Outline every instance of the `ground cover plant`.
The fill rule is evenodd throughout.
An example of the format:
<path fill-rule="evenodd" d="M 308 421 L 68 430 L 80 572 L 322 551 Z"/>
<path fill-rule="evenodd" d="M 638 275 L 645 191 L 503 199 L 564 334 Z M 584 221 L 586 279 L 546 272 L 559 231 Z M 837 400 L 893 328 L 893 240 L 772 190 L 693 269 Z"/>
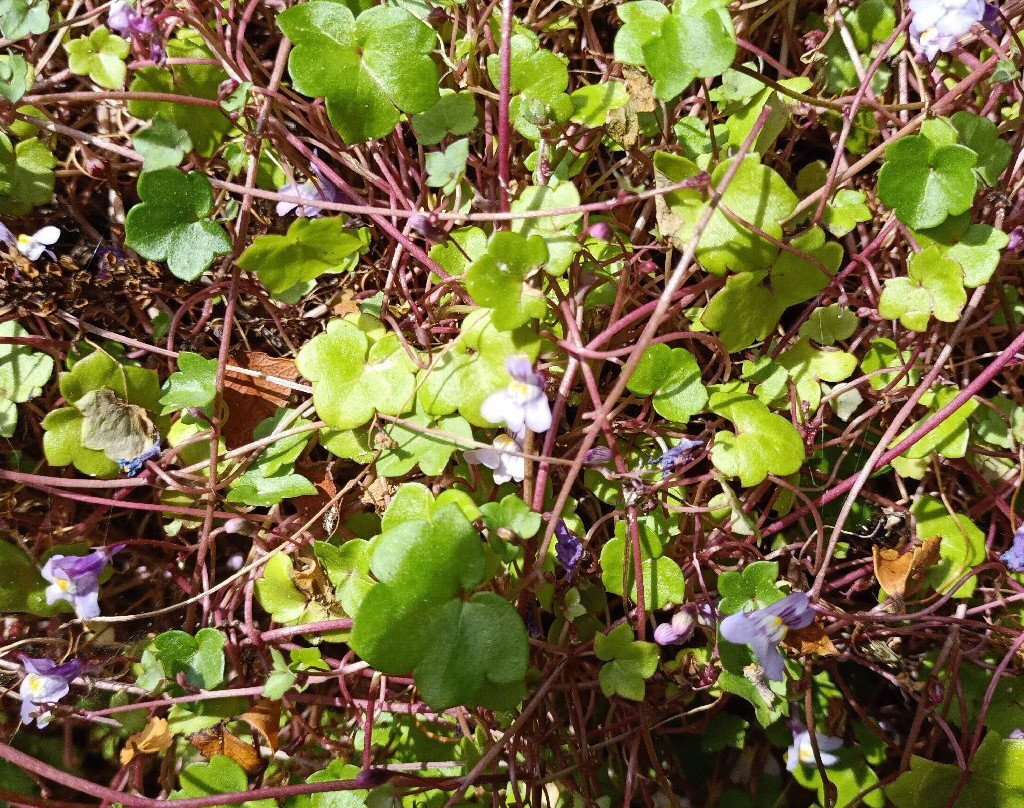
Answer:
<path fill-rule="evenodd" d="M 808 2 L 484 0 L 0 0 L 0 803 L 16 806 L 379 808 L 386 806 L 706 806 L 710 808 L 1016 806 L 1024 804 L 1024 530 L 1022 526 L 1024 165 L 1019 0 Z"/>

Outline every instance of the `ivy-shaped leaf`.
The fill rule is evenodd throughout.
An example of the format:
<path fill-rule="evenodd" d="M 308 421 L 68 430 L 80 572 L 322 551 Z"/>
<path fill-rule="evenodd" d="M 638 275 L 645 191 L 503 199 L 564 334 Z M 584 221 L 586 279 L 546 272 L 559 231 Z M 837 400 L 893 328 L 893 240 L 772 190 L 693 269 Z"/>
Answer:
<path fill-rule="evenodd" d="M 937 536 L 941 537 L 939 562 L 927 569 L 925 580 L 936 592 L 945 593 L 970 569 L 984 562 L 986 557 L 985 535 L 966 514 L 950 514 L 946 505 L 940 499 L 928 495 L 921 497 L 910 509 L 915 521 L 917 538 L 923 541 Z M 976 577 L 969 577 L 951 595 L 956 598 L 968 598 L 972 596 L 978 583 Z"/>
<path fill-rule="evenodd" d="M 48 0 L 0 0 L 0 31 L 4 38 L 14 41 L 19 40 L 33 34 L 41 34 L 46 31 L 50 23 Z"/>
<path fill-rule="evenodd" d="M 718 590 L 721 600 L 718 605 L 718 609 L 724 616 L 737 613 L 747 608 L 761 608 L 782 599 L 783 593 L 776 587 L 779 576 L 779 566 L 777 562 L 757 561 L 746 565 L 742 570 L 729 570 L 721 572 L 718 582 Z"/>
<path fill-rule="evenodd" d="M 299 217 L 294 220 L 285 235 L 260 235 L 238 258 L 239 267 L 255 273 L 272 294 L 279 295 L 300 284 L 315 280 L 322 274 L 354 269 L 360 255 L 368 249 L 370 238 L 369 228 L 347 229 L 344 217 L 314 218 Z"/>
<path fill-rule="evenodd" d="M 173 630 L 161 633 L 153 640 L 152 647 L 155 656 L 162 666 L 164 677 L 174 680 L 179 673 L 183 673 L 186 681 L 196 688 L 214 689 L 224 681 L 225 662 L 223 649 L 226 641 L 224 633 L 212 628 L 202 628 L 193 636 L 183 631 Z"/>
<path fill-rule="evenodd" d="M 313 549 L 336 592 L 337 597 L 347 615 L 353 616 L 357 614 L 363 599 L 375 583 L 370 576 L 370 564 L 373 544 L 362 539 L 352 539 L 338 546 L 325 542 L 315 542 Z"/>
<path fill-rule="evenodd" d="M 157 115 L 152 121 L 151 125 L 134 133 L 132 146 L 144 156 L 143 171 L 148 172 L 179 165 L 186 153 L 192 151 L 193 145 L 188 132 L 173 121 Z"/>
<path fill-rule="evenodd" d="M 709 399 L 709 409 L 733 422 L 736 432 L 722 431 L 716 433 L 714 445 L 711 450 L 711 459 L 716 468 L 731 477 L 738 477 L 745 488 L 756 485 L 764 480 L 769 473 L 784 476 L 795 473 L 803 464 L 805 457 L 804 446 L 800 435 L 790 421 L 769 411 L 765 405 L 755 398 L 738 391 L 726 389 L 714 392 Z"/>
<path fill-rule="evenodd" d="M 852 336 L 856 330 L 859 319 L 853 311 L 838 304 L 833 304 L 828 306 L 816 308 L 800 328 L 799 333 L 801 337 L 807 337 L 824 346 L 830 346 L 841 340 L 845 340 Z"/>
<path fill-rule="evenodd" d="M 568 84 L 568 71 L 566 58 L 538 46 L 536 38 L 523 33 L 514 33 L 510 45 L 510 92 L 523 94 L 549 104 L 555 101 L 559 95 L 563 94 Z M 491 54 L 487 60 L 488 76 L 495 87 L 500 87 L 500 60 L 498 54 Z"/>
<path fill-rule="evenodd" d="M 629 390 L 643 396 L 652 395 L 654 409 L 661 415 L 671 421 L 682 424 L 687 423 L 692 416 L 702 411 L 708 400 L 707 390 L 701 381 L 700 369 L 694 356 L 684 348 L 670 348 L 664 342 L 646 348 L 627 385 Z"/>
<path fill-rule="evenodd" d="M 831 234 L 837 237 L 841 237 L 853 231 L 857 223 L 871 221 L 872 213 L 866 202 L 866 195 L 860 191 L 849 189 L 842 189 L 837 192 L 827 204 L 822 217 L 822 223 Z"/>
<path fill-rule="evenodd" d="M 124 61 L 130 51 L 130 43 L 121 37 L 113 34 L 103 25 L 91 30 L 89 35 L 65 43 L 68 59 L 69 68 L 74 75 L 87 76 L 100 87 L 115 90 L 123 89 L 127 73 L 127 68 Z"/>
<path fill-rule="evenodd" d="M 437 70 L 431 57 L 436 35 L 430 27 L 402 8 L 378 6 L 365 10 L 356 18 L 345 4 L 311 0 L 280 12 L 277 24 L 294 45 L 289 57 L 289 68 L 296 90 L 308 96 L 325 98 L 329 119 L 346 143 L 352 144 L 386 136 L 394 129 L 403 113 L 421 113 L 431 108 L 439 99 Z"/>
<path fill-rule="evenodd" d="M 401 423 L 390 424 L 382 430 L 390 442 L 389 447 L 381 452 L 376 464 L 376 472 L 383 477 L 401 477 L 418 465 L 423 474 L 440 475 L 449 462 L 453 453 L 470 445 L 473 438 L 471 425 L 463 418 L 456 415 L 434 417 L 418 410 L 404 417 Z"/>
<path fill-rule="evenodd" d="M 818 349 L 813 347 L 808 337 L 802 337 L 776 359 L 777 364 L 786 369 L 796 389 L 801 407 L 806 407 L 809 414 L 813 414 L 821 403 L 821 382 L 835 383 L 849 378 L 857 367 L 857 357 L 850 353 L 834 349 Z"/>
<path fill-rule="evenodd" d="M 448 133 L 459 136 L 468 134 L 474 130 L 478 123 L 475 100 L 471 91 L 458 92 L 448 89 L 442 89 L 436 103 L 425 111 L 412 115 L 411 120 L 413 130 L 419 143 L 426 146 L 439 144 Z"/>
<path fill-rule="evenodd" d="M 367 423 L 377 411 L 392 415 L 400 415 L 413 409 L 416 366 L 396 334 L 380 334 L 375 340 L 358 326 L 345 318 L 329 321 L 326 332 L 307 342 L 295 360 L 300 373 L 312 382 L 314 405 L 320 418 L 335 429 L 351 429 Z"/>
<path fill-rule="evenodd" d="M 549 274 L 560 275 L 570 266 L 573 257 L 579 249 L 578 236 L 582 212 L 512 220 L 511 231 L 527 238 L 537 235 L 544 239 L 549 254 L 545 269 Z M 578 189 L 570 182 L 562 182 L 555 186 L 531 186 L 526 188 L 510 206 L 511 212 L 538 211 L 571 208 L 581 204 Z"/>
<path fill-rule="evenodd" d="M 247 791 L 249 787 L 247 775 L 241 765 L 231 758 L 221 755 L 214 755 L 209 761 L 190 764 L 183 769 L 179 777 L 181 788 L 170 793 L 168 797 L 170 801 Z M 269 799 L 255 801 L 251 800 L 240 803 L 240 808 L 274 808 L 276 801 Z"/>
<path fill-rule="evenodd" d="M 442 189 L 443 193 L 450 194 L 454 192 L 460 181 L 464 176 L 469 153 L 469 140 L 464 138 L 454 142 L 441 152 L 431 152 L 425 155 L 425 163 L 428 173 L 427 182 L 428 186 Z"/>
<path fill-rule="evenodd" d="M 973 169 L 977 162 L 977 154 L 967 147 L 955 144 L 937 145 L 924 134 L 902 137 L 885 148 L 885 162 L 878 174 L 877 190 L 880 200 L 893 210 L 900 220 L 915 230 L 939 226 L 948 216 L 962 214 L 972 206 L 976 190 L 977 182 Z"/>
<path fill-rule="evenodd" d="M 55 177 L 53 169 L 57 162 L 47 146 L 35 137 L 23 140 L 14 145 L 6 135 L 0 132 L 0 216 L 20 216 L 28 213 L 34 207 L 48 203 L 53 195 Z"/>
<path fill-rule="evenodd" d="M 35 72 L 31 64 L 22 56 L 15 54 L 0 54 L 0 96 L 6 99 L 12 103 L 16 103 L 31 87 L 34 82 Z"/>
<path fill-rule="evenodd" d="M 962 266 L 964 274 L 964 287 L 975 288 L 988 282 L 997 267 L 1002 256 L 1002 252 L 1009 242 L 1009 235 L 987 224 L 971 224 L 969 212 L 960 216 L 950 217 L 939 227 L 915 232 L 915 237 L 922 249 L 933 244 L 939 245 L 944 257 L 953 259 Z"/>
<path fill-rule="evenodd" d="M 17 404 L 38 396 L 53 374 L 54 361 L 49 355 L 32 349 L 29 345 L 6 343 L 0 343 L 0 436 L 11 437 L 14 433 L 17 421 Z M 0 337 L 24 338 L 31 335 L 17 321 L 9 320 L 0 324 Z"/>
<path fill-rule="evenodd" d="M 1000 137 L 996 125 L 988 119 L 962 109 L 951 117 L 950 122 L 956 130 L 961 143 L 978 155 L 976 170 L 987 185 L 994 186 L 1002 173 L 1009 164 L 1013 151 L 1011 145 Z"/>
<path fill-rule="evenodd" d="M 603 693 L 609 698 L 616 695 L 638 702 L 643 701 L 645 693 L 645 680 L 654 675 L 659 661 L 658 645 L 648 642 L 636 641 L 632 630 L 628 624 L 622 623 L 606 634 L 597 634 L 594 638 L 594 650 L 598 658 L 605 661 L 599 673 L 599 682 Z"/>
<path fill-rule="evenodd" d="M 522 697 L 527 666 L 527 641 L 525 628 L 515 609 L 494 592 L 479 592 L 463 601 L 457 593 L 471 591 L 483 581 L 486 560 L 479 536 L 457 507 L 446 506 L 433 522 L 410 520 L 380 535 L 373 554 L 371 568 L 379 582 L 363 599 L 353 627 L 350 646 L 377 671 L 396 674 L 412 671 L 425 703 L 438 710 L 458 705 L 509 708 Z"/>
<path fill-rule="evenodd" d="M 942 322 L 956 322 L 967 300 L 964 284 L 964 271 L 956 261 L 945 257 L 937 246 L 933 245 L 913 255 L 908 266 L 908 277 L 886 279 L 878 304 L 879 314 L 886 319 L 898 319 L 907 329 L 922 332 L 927 329 L 931 316 Z"/>
<path fill-rule="evenodd" d="M 685 596 L 685 579 L 677 561 L 657 554 L 654 558 L 647 555 L 641 542 L 642 552 L 641 573 L 643 580 L 645 606 L 649 609 L 663 609 L 673 604 L 681 604 Z M 616 537 L 605 543 L 601 554 L 602 582 L 609 593 L 623 595 L 628 592 L 631 599 L 636 603 L 638 593 L 631 546 L 626 538 Z"/>
<path fill-rule="evenodd" d="M 213 198 L 209 181 L 202 173 L 195 171 L 185 174 L 173 167 L 140 174 L 137 190 L 142 201 L 128 212 L 125 223 L 125 243 L 145 258 L 158 261 L 166 261 L 170 270 L 175 276 L 184 280 L 195 280 L 210 266 L 216 256 L 231 253 L 231 242 L 223 226 L 208 219 L 213 207 Z"/>
<path fill-rule="evenodd" d="M 609 81 L 604 83 L 580 87 L 570 94 L 574 110 L 570 120 L 592 128 L 603 126 L 610 111 L 623 107 L 629 102 L 629 94 L 624 81 Z"/>
<path fill-rule="evenodd" d="M 529 284 L 528 277 L 548 261 L 548 251 L 544 238 L 534 235 L 527 238 L 515 232 L 499 231 L 492 236 L 486 253 L 472 263 L 466 274 L 466 289 L 478 303 L 493 309 L 491 321 L 498 330 L 508 331 L 519 327 L 533 319 L 543 317 L 546 310 L 546 299 L 543 291 Z"/>
<path fill-rule="evenodd" d="M 213 402 L 216 395 L 216 378 L 218 363 L 216 359 L 208 360 L 197 354 L 185 351 L 179 354 L 177 361 L 179 370 L 168 378 L 164 385 L 160 402 L 163 406 L 163 414 L 190 407 L 201 409 L 206 407 Z"/>

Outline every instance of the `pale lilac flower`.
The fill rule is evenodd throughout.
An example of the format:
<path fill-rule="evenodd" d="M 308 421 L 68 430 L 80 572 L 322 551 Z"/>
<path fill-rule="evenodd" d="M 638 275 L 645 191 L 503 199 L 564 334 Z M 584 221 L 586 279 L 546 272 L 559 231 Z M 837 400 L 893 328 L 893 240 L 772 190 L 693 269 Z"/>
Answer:
<path fill-rule="evenodd" d="M 141 13 L 129 3 L 122 0 L 116 0 L 109 8 L 107 24 L 110 29 L 122 35 L 151 35 L 156 29 L 155 21 Z"/>
<path fill-rule="evenodd" d="M 683 437 L 678 444 L 667 451 L 658 458 L 656 462 L 660 469 L 663 479 L 667 478 L 673 471 L 677 464 L 686 462 L 692 459 L 696 452 L 703 448 L 705 442 L 698 440 L 693 440 Z"/>
<path fill-rule="evenodd" d="M 816 762 L 811 742 L 810 734 L 805 727 L 797 722 L 792 722 L 793 741 L 787 752 L 787 768 L 790 772 L 794 771 L 798 763 L 807 766 L 815 766 Z M 832 753 L 842 747 L 843 742 L 840 738 L 823 734 L 816 731 L 815 736 L 822 764 L 826 767 L 830 767 L 838 763 L 838 756 Z"/>
<path fill-rule="evenodd" d="M 1024 572 L 1024 523 L 1015 532 L 1013 536 L 1013 542 L 1011 548 L 1002 554 L 1000 558 L 1009 570 L 1019 573 Z"/>
<path fill-rule="evenodd" d="M 657 644 L 664 646 L 680 644 L 688 640 L 692 634 L 696 624 L 696 619 L 692 610 L 688 608 L 677 611 L 668 622 L 659 624 L 654 631 L 654 639 Z"/>
<path fill-rule="evenodd" d="M 40 729 L 47 726 L 52 716 L 51 711 L 44 708 L 57 702 L 69 693 L 70 683 L 82 673 L 84 666 L 79 660 L 74 660 L 59 666 L 48 658 L 34 659 L 21 654 L 20 658 L 25 674 L 20 687 L 21 702 L 21 719 L 24 724 L 30 724 L 34 720 Z"/>
<path fill-rule="evenodd" d="M 464 456 L 467 462 L 474 464 L 481 464 L 492 470 L 494 482 L 499 485 L 510 480 L 521 482 L 525 475 L 525 460 L 521 453 L 522 449 L 520 444 L 514 437 L 503 434 L 494 438 L 492 442 L 493 448 L 483 448 L 465 451 Z"/>
<path fill-rule="evenodd" d="M 1007 737 L 1011 740 L 1024 740 L 1024 731 L 1020 728 L 1016 728 L 1011 731 Z"/>
<path fill-rule="evenodd" d="M 723 638 L 732 643 L 750 645 L 758 659 L 767 680 L 780 681 L 784 680 L 784 661 L 778 646 L 790 629 L 800 629 L 812 624 L 815 613 L 805 592 L 795 592 L 768 606 L 748 612 L 742 612 L 731 615 L 722 620 L 721 631 Z"/>
<path fill-rule="evenodd" d="M 520 432 L 525 427 L 536 433 L 544 432 L 550 428 L 552 418 L 549 403 L 544 391 L 543 377 L 532 368 L 529 358 L 523 355 L 517 355 L 507 359 L 505 363 L 506 370 L 513 380 L 507 387 L 492 394 L 481 405 L 481 414 L 488 421 L 494 423 L 504 423 L 513 432 Z"/>
<path fill-rule="evenodd" d="M 58 227 L 50 225 L 41 228 L 31 235 L 21 234 L 15 236 L 9 228 L 0 223 L 0 240 L 15 248 L 30 260 L 35 261 L 45 253 L 53 260 L 57 258 L 47 247 L 57 242 L 62 232 Z"/>
<path fill-rule="evenodd" d="M 566 581 L 571 582 L 582 559 L 584 549 L 580 537 L 570 530 L 561 518 L 556 523 L 554 532 L 556 539 L 555 549 L 557 559 L 567 571 Z"/>
<path fill-rule="evenodd" d="M 1024 226 L 1017 226 L 1010 231 L 1008 243 L 1005 249 L 1008 252 L 1019 252 L 1024 245 Z"/>
<path fill-rule="evenodd" d="M 984 20 L 986 15 L 986 7 L 983 0 L 910 0 L 909 7 L 913 15 L 909 31 L 913 47 L 924 55 L 929 61 L 935 58 L 939 52 L 948 52 L 954 49 L 959 38 L 970 30 L 973 25 Z"/>
<path fill-rule="evenodd" d="M 71 604 L 80 619 L 87 620 L 97 617 L 100 612 L 98 604 L 99 578 L 111 557 L 126 545 L 116 544 L 109 547 L 100 548 L 82 556 L 52 555 L 41 569 L 41 576 L 51 583 L 45 590 L 46 601 L 50 606 L 59 601 L 65 601 Z"/>
<path fill-rule="evenodd" d="M 295 182 L 287 183 L 279 188 L 279 193 L 300 197 L 307 200 L 333 202 L 338 199 L 338 189 L 313 164 L 311 168 L 316 181 L 310 179 L 300 183 Z M 281 201 L 276 204 L 276 212 L 279 217 L 294 211 L 297 216 L 307 218 L 314 218 L 322 214 L 322 208 L 316 205 L 306 205 L 290 202 Z"/>

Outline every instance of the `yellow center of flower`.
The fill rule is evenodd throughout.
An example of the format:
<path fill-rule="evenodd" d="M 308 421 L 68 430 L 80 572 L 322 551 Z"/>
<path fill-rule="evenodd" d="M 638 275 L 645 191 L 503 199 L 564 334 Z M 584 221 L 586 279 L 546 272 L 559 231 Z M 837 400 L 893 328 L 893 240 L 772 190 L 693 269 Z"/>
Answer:
<path fill-rule="evenodd" d="M 20 247 L 25 247 L 29 246 L 32 242 L 32 237 L 26 234 L 20 234 L 17 238 L 17 242 Z"/>
<path fill-rule="evenodd" d="M 71 582 L 66 579 L 57 578 L 55 581 L 56 584 L 59 589 L 64 592 L 68 592 L 70 588 Z"/>
<path fill-rule="evenodd" d="M 798 755 L 800 763 L 805 764 L 810 764 L 815 763 L 813 750 L 809 742 L 801 743 Z"/>
<path fill-rule="evenodd" d="M 783 618 L 776 616 L 772 616 L 770 625 L 771 625 L 772 629 L 777 629 L 783 626 Z"/>
<path fill-rule="evenodd" d="M 33 694 L 38 694 L 44 683 L 42 677 L 35 674 L 30 674 L 27 678 L 29 687 Z"/>
<path fill-rule="evenodd" d="M 500 435 L 494 439 L 493 444 L 497 449 L 510 449 L 515 445 L 513 439 L 506 435 Z"/>
<path fill-rule="evenodd" d="M 513 382 L 509 389 L 512 396 L 519 401 L 526 401 L 531 397 L 532 387 L 526 383 L 520 382 Z"/>

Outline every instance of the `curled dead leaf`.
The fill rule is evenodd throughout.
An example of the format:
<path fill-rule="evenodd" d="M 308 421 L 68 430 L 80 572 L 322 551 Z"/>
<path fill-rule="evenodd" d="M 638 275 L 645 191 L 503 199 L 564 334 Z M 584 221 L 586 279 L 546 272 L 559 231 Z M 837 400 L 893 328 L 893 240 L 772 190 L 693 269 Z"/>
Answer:
<path fill-rule="evenodd" d="M 287 406 L 291 393 L 290 389 L 267 378 L 250 376 L 228 369 L 224 382 L 224 399 L 228 407 L 229 417 L 222 430 L 227 445 L 233 448 L 252 441 L 252 431 L 261 421 L 275 413 L 278 408 Z M 231 362 L 236 366 L 288 381 L 293 381 L 299 377 L 293 359 L 273 357 L 258 351 L 249 351 L 233 357 Z"/>
<path fill-rule="evenodd" d="M 239 764 L 248 775 L 254 775 L 262 772 L 266 765 L 260 755 L 258 748 L 243 741 L 229 731 L 220 723 L 212 728 L 194 733 L 188 737 L 189 742 L 194 746 L 207 758 L 219 755 L 227 757 Z"/>
<path fill-rule="evenodd" d="M 281 710 L 281 702 L 263 698 L 250 710 L 240 715 L 238 719 L 248 723 L 255 734 L 262 736 L 267 746 L 276 753 L 278 746 L 278 739 Z"/>
<path fill-rule="evenodd" d="M 939 561 L 941 538 L 937 536 L 925 540 L 911 551 L 903 553 L 893 549 L 885 549 L 874 545 L 873 550 L 874 572 L 879 583 L 884 592 L 891 597 L 902 599 L 908 593 L 914 592 L 923 581 L 927 569 Z"/>
<path fill-rule="evenodd" d="M 138 755 L 143 754 L 162 754 L 170 748 L 173 742 L 173 734 L 169 731 L 167 719 L 161 718 L 150 718 L 145 728 L 140 732 L 135 733 L 129 737 L 120 752 L 119 758 L 122 765 L 126 765 Z"/>
<path fill-rule="evenodd" d="M 814 622 L 804 628 L 789 631 L 784 640 L 785 645 L 800 654 L 822 656 L 834 656 L 839 653 L 817 618 Z"/>

